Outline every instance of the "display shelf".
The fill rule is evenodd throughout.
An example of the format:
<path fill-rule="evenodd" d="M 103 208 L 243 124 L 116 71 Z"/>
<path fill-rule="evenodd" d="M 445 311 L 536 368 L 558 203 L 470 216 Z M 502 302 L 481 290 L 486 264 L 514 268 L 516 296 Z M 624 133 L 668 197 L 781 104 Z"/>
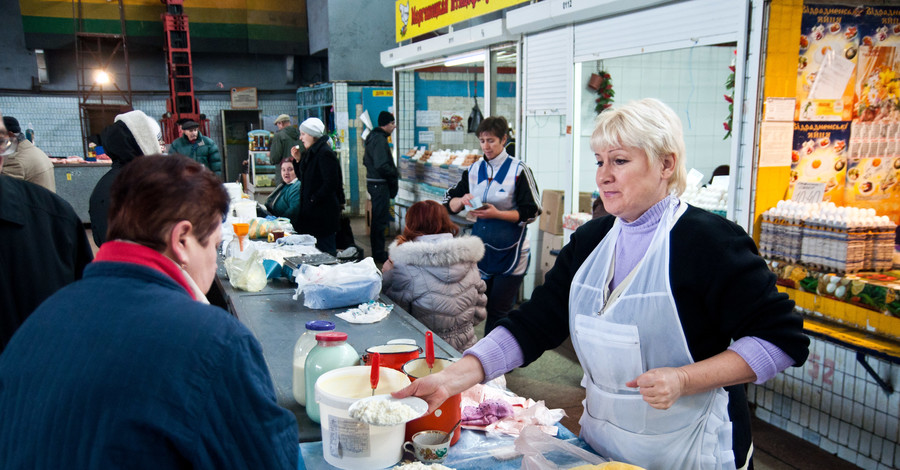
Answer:
<path fill-rule="evenodd" d="M 276 175 L 278 171 L 277 165 L 273 165 L 270 160 L 269 143 L 272 136 L 272 132 L 261 130 L 248 132 L 249 158 L 250 165 L 249 176 L 250 182 L 254 187 L 256 193 L 263 194 L 267 194 L 272 192 L 276 185 Z"/>

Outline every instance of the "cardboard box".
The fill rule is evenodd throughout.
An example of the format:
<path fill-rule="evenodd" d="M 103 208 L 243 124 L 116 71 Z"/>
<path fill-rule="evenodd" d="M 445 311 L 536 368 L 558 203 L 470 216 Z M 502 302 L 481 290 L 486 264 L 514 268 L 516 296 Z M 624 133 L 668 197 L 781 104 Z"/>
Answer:
<path fill-rule="evenodd" d="M 588 192 L 579 192 L 579 201 L 578 212 L 592 214 L 592 193 Z"/>
<path fill-rule="evenodd" d="M 565 210 L 564 197 L 564 191 L 556 190 L 547 190 L 545 189 L 542 194 L 542 213 L 540 217 L 539 227 L 541 231 L 556 235 L 563 235 L 563 214 Z"/>
<path fill-rule="evenodd" d="M 540 256 L 538 259 L 538 267 L 542 272 L 546 272 L 555 264 L 557 257 L 555 254 L 551 254 L 551 251 L 560 250 L 563 245 L 563 235 L 556 235 L 545 232 L 541 232 L 538 237 L 538 240 L 541 245 Z"/>

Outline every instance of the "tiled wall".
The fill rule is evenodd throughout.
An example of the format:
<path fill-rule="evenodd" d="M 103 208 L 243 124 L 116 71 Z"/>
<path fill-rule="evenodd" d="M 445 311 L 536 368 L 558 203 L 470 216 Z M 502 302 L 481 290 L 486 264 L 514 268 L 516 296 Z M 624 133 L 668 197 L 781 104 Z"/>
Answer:
<path fill-rule="evenodd" d="M 756 416 L 865 469 L 892 469 L 900 467 L 900 391 L 889 394 L 883 390 L 856 359 L 857 352 L 811 336 L 810 355 L 805 367 L 788 369 L 765 384 L 749 386 L 749 400 L 757 405 Z M 896 388 L 900 382 L 900 366 L 869 356 L 866 361 L 882 378 Z"/>
<path fill-rule="evenodd" d="M 24 128 L 29 122 L 33 124 L 36 136 L 36 144 L 49 155 L 55 157 L 82 156 L 81 131 L 77 96 L 66 96 L 16 95 L 12 96 L 0 96 L 0 111 L 5 115 L 16 117 Z M 209 136 L 222 148 L 221 109 L 231 109 L 230 97 L 216 95 L 214 96 L 198 96 L 201 111 L 206 114 L 210 122 Z M 297 115 L 297 104 L 295 99 L 272 98 L 261 96 L 258 101 L 262 116 L 276 116 L 283 113 Z M 132 106 L 157 119 L 161 117 L 165 111 L 165 98 L 158 95 L 142 96 L 134 95 Z"/>
<path fill-rule="evenodd" d="M 686 149 L 686 164 L 688 169 L 694 168 L 703 173 L 707 181 L 717 166 L 730 163 L 731 142 L 723 139 L 726 133 L 722 124 L 728 116 L 728 104 L 724 99 L 726 79 L 730 72 L 728 68 L 734 55 L 732 47 L 716 47 L 708 46 L 645 54 L 604 60 L 603 67 L 610 74 L 615 93 L 614 106 L 622 105 L 630 101 L 650 97 L 659 99 L 675 110 L 683 124 Z M 593 129 L 595 92 L 585 87 L 580 91 L 583 114 L 582 119 L 579 159 L 582 170 L 593 167 L 594 159 L 589 144 L 589 137 Z M 595 190 L 594 174 L 590 171 L 582 171 L 579 177 L 579 188 L 583 191 Z M 591 73 L 597 70 L 596 62 L 588 62 L 583 65 L 581 83 L 586 84 Z"/>

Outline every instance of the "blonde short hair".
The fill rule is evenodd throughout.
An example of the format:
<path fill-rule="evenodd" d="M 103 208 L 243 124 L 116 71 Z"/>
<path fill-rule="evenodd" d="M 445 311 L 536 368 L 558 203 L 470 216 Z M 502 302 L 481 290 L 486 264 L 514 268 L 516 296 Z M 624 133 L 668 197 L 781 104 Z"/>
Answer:
<path fill-rule="evenodd" d="M 646 98 L 641 100 L 630 102 L 623 106 L 604 111 L 597 118 L 590 142 L 591 148 L 595 152 L 617 146 L 638 148 L 644 151 L 652 165 L 660 165 L 667 154 L 675 156 L 675 170 L 668 183 L 669 192 L 679 196 L 684 192 L 686 184 L 685 147 L 683 136 L 683 129 L 681 121 L 672 109 L 657 99 Z"/>

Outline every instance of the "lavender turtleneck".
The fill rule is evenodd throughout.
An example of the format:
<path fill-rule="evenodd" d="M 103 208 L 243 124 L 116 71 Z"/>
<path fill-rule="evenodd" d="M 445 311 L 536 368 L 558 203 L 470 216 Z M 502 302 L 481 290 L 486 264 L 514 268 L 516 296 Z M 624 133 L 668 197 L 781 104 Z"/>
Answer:
<path fill-rule="evenodd" d="M 613 279 L 609 288 L 613 289 L 621 283 L 644 256 L 662 216 L 668 206 L 675 196 L 668 196 L 650 208 L 636 220 L 630 223 L 622 221 L 622 229 L 616 244 L 616 258 Z M 524 364 L 524 357 L 522 351 L 515 338 L 506 328 L 501 326 L 496 328 L 473 347 L 465 351 L 463 355 L 473 355 L 481 361 L 485 374 L 486 382 Z M 756 337 L 741 337 L 727 349 L 734 351 L 745 360 L 757 376 L 756 384 L 762 384 L 791 365 L 793 361 L 790 357 L 774 344 Z"/>

